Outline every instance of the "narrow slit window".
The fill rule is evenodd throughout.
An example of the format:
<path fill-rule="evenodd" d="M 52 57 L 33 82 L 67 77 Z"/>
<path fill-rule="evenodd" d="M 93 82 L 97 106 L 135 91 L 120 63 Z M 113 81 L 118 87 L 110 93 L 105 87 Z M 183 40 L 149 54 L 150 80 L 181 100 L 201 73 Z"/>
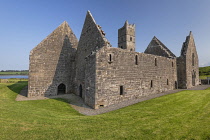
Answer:
<path fill-rule="evenodd" d="M 151 80 L 150 86 L 152 89 L 153 85 L 153 80 Z"/>
<path fill-rule="evenodd" d="M 135 58 L 135 64 L 138 65 L 138 55 L 136 55 Z"/>
<path fill-rule="evenodd" d="M 167 85 L 169 85 L 169 80 L 167 78 Z"/>
<path fill-rule="evenodd" d="M 172 63 L 172 67 L 174 67 L 173 61 Z"/>
<path fill-rule="evenodd" d="M 157 66 L 157 58 L 155 58 L 155 66 Z"/>
<path fill-rule="evenodd" d="M 123 86 L 120 86 L 120 95 L 123 95 L 124 93 L 124 91 Z"/>
<path fill-rule="evenodd" d="M 194 66 L 194 60 L 195 58 L 194 53 L 192 53 L 192 66 Z"/>
<path fill-rule="evenodd" d="M 112 56 L 113 55 L 109 54 L 109 59 L 110 63 L 112 60 Z"/>

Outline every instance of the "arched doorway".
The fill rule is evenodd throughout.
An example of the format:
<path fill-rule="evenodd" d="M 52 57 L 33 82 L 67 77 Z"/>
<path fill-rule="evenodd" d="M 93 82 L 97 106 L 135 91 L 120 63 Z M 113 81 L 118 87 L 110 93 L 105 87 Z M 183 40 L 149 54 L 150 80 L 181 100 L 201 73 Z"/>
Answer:
<path fill-rule="evenodd" d="M 79 96 L 82 97 L 82 85 L 80 83 L 79 90 Z"/>
<path fill-rule="evenodd" d="M 58 90 L 57 95 L 64 94 L 66 93 L 66 87 L 63 83 L 58 86 Z"/>

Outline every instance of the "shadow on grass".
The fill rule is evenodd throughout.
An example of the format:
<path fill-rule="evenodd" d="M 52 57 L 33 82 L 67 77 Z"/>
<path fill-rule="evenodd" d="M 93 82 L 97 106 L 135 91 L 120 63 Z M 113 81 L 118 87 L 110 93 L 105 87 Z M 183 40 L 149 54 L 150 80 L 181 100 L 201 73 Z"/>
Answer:
<path fill-rule="evenodd" d="M 86 105 L 85 104 L 82 98 L 78 96 L 73 94 L 74 93 L 68 94 L 63 94 L 54 96 L 40 97 L 31 97 L 29 98 L 27 97 L 28 91 L 27 81 L 19 81 L 13 84 L 11 84 L 7 86 L 11 91 L 15 92 L 17 96 L 16 99 L 18 98 L 18 101 L 36 100 L 51 99 L 59 101 L 70 104 L 81 107 L 89 108 L 90 110 L 90 107 Z"/>
<path fill-rule="evenodd" d="M 28 82 L 26 81 L 19 81 L 11 85 L 7 86 L 10 90 L 18 94 L 20 94 L 23 88 L 24 89 L 28 89 L 26 88 L 28 84 Z M 22 95 L 26 97 L 27 95 L 28 94 L 24 95 Z"/>

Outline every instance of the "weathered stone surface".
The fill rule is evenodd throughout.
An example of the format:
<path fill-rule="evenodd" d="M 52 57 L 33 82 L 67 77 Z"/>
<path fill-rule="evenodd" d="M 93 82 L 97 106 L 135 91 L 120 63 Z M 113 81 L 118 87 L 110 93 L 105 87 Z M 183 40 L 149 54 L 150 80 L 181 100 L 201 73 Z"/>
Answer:
<path fill-rule="evenodd" d="M 29 85 L 29 92 L 28 97 L 37 96 L 43 96 L 58 95 L 60 91 L 70 92 L 80 96 L 88 106 L 96 109 L 102 106 L 103 107 L 122 102 L 126 100 L 130 100 L 178 88 L 189 88 L 199 84 L 198 57 L 193 37 L 191 31 L 183 45 L 180 57 L 176 57 L 164 44 L 155 37 L 151 41 L 144 53 L 135 52 L 135 25 L 130 25 L 127 20 L 123 27 L 118 30 L 118 48 L 113 48 L 105 37 L 105 33 L 99 25 L 97 25 L 90 12 L 88 10 L 80 38 L 79 43 L 72 31 L 66 22 L 61 25 L 51 34 L 36 47 L 31 51 L 30 58 Z"/>
<path fill-rule="evenodd" d="M 132 51 L 135 51 L 135 24 L 129 24 L 128 21 L 126 21 L 123 27 L 118 30 L 118 48 L 125 49 Z"/>
<path fill-rule="evenodd" d="M 86 101 L 87 99 L 87 104 L 92 105 L 95 101 L 93 97 L 94 97 L 95 91 L 95 76 L 94 78 L 95 68 L 94 61 L 92 62 L 89 60 L 92 59 L 92 55 L 101 48 L 106 45 L 107 45 L 108 47 L 109 43 L 105 37 L 104 31 L 102 31 L 100 26 L 98 25 L 97 25 L 90 12 L 88 10 L 86 17 L 82 31 L 78 45 L 76 55 L 76 75 L 75 88 L 77 95 L 80 95 Z M 91 83 L 87 81 L 91 79 Z M 88 89 L 86 93 L 86 91 L 87 87 Z M 87 63 L 87 59 L 89 59 L 88 61 Z M 86 70 L 86 66 L 87 64 L 87 68 Z M 86 78 L 90 78 L 90 79 L 86 79 Z"/>
<path fill-rule="evenodd" d="M 191 87 L 199 85 L 199 66 L 198 57 L 194 40 L 192 33 L 191 31 L 189 35 L 189 36 L 186 37 L 186 41 L 183 44 L 180 57 L 177 58 L 177 69 L 179 88 L 191 88 Z"/>
<path fill-rule="evenodd" d="M 161 92 L 175 89 L 175 82 L 177 81 L 176 64 L 176 59 L 171 59 L 164 57 L 147 54 L 134 52 L 130 52 L 129 50 L 125 50 L 116 48 L 105 48 L 96 53 L 96 84 L 95 82 L 96 89 L 96 106 L 105 105 L 103 106 L 108 106 L 112 104 L 118 103 L 125 100 L 138 98 L 144 96 L 157 93 L 157 92 Z M 123 86 L 123 95 L 120 95 L 120 86 Z M 110 63 L 109 55 L 113 56 Z"/>
<path fill-rule="evenodd" d="M 162 56 L 170 58 L 174 58 L 176 57 L 163 43 L 154 36 L 152 40 L 148 46 L 144 53 L 151 54 L 155 55 Z"/>
<path fill-rule="evenodd" d="M 71 91 L 73 87 L 73 80 L 75 73 L 74 62 L 76 49 L 78 42 L 75 35 L 74 34 L 70 28 L 67 22 L 64 22 L 56 29 L 45 39 L 30 52 L 30 57 L 29 76 L 28 97 L 35 96 L 44 96 L 57 95 L 58 93 L 58 86 L 63 83 L 66 87 L 65 86 L 65 91 L 66 93 Z"/>

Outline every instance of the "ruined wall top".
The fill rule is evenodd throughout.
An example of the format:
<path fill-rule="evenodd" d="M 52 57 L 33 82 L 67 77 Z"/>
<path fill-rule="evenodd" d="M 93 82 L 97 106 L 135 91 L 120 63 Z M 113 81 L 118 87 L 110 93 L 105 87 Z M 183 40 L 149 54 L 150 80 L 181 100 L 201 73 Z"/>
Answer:
<path fill-rule="evenodd" d="M 195 46 L 194 39 L 192 32 L 191 30 L 188 36 L 187 35 L 185 42 L 184 41 L 182 47 L 181 52 L 181 56 L 186 56 L 187 50 L 190 49 L 189 47 L 193 48 L 191 47 L 196 48 Z"/>
<path fill-rule="evenodd" d="M 146 49 L 144 53 L 156 55 L 170 58 L 174 58 L 176 57 L 163 43 L 154 36 L 153 38 Z"/>
<path fill-rule="evenodd" d="M 119 29 L 118 30 L 118 48 L 125 49 L 131 51 L 135 51 L 135 24 L 129 24 L 127 20 L 126 21 L 123 27 Z"/>
<path fill-rule="evenodd" d="M 47 51 L 47 49 L 52 49 L 55 45 L 55 43 L 58 43 L 58 39 L 61 40 L 67 39 L 68 38 L 71 44 L 72 49 L 73 48 L 77 48 L 78 42 L 78 41 L 75 35 L 70 27 L 66 21 L 65 20 L 62 24 L 57 27 L 54 31 L 38 44 L 35 48 L 31 50 L 30 55 L 32 55 L 34 53 L 38 51 L 39 52 L 35 54 L 45 53 L 44 52 L 43 50 Z M 59 35 L 59 39 L 58 37 Z M 40 51 L 41 50 L 43 51 Z"/>

